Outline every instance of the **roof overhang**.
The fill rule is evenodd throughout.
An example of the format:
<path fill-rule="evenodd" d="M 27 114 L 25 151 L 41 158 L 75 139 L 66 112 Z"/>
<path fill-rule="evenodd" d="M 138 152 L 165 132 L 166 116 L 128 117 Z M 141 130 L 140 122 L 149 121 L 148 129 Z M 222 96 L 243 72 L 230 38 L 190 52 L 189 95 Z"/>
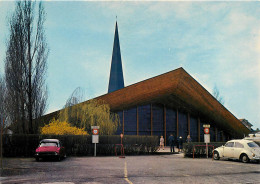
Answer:
<path fill-rule="evenodd" d="M 161 103 L 174 108 L 197 115 L 205 117 L 214 122 L 213 123 L 222 128 L 235 137 L 241 137 L 245 134 L 249 133 L 249 130 L 230 112 L 220 103 L 201 85 L 182 68 L 177 69 L 169 72 L 137 83 L 126 87 L 108 94 L 95 98 L 99 100 L 103 100 L 110 105 L 111 111 L 117 111 L 130 108 L 139 105 L 150 103 Z"/>
<path fill-rule="evenodd" d="M 240 121 L 220 103 L 201 85 L 181 67 L 177 69 L 169 72 L 137 83 L 107 94 L 100 96 L 95 99 L 104 101 L 110 105 L 111 111 L 118 111 L 141 105 L 153 103 L 161 103 L 184 112 L 188 112 L 199 117 L 205 118 L 209 121 L 213 121 L 212 123 L 230 134 L 235 138 L 242 137 L 250 132 Z M 58 116 L 59 111 L 54 112 L 46 115 L 42 118 L 46 121 Z M 89 102 L 86 101 L 76 105 L 80 105 Z"/>

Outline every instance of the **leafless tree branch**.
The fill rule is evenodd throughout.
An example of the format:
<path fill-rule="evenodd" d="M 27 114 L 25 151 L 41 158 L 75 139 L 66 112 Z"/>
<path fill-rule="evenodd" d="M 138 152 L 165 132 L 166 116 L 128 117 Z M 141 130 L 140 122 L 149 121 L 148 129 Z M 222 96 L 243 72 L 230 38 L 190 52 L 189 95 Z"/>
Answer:
<path fill-rule="evenodd" d="M 37 130 L 37 126 L 33 125 L 33 119 L 36 119 L 42 115 L 46 111 L 47 93 L 47 88 L 45 85 L 45 78 L 47 67 L 47 63 L 48 49 L 44 30 L 45 12 L 41 2 L 38 3 L 37 14 L 35 11 L 37 2 L 26 0 L 16 2 L 16 8 L 9 21 L 9 25 L 10 35 L 7 44 L 5 64 L 6 96 L 8 115 L 16 133 L 33 133 Z"/>

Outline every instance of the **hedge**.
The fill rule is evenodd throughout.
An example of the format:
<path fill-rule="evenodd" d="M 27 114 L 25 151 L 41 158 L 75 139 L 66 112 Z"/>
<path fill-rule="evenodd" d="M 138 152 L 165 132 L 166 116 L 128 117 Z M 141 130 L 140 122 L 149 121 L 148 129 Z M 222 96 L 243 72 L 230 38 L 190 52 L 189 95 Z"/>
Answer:
<path fill-rule="evenodd" d="M 195 148 L 194 155 L 194 157 L 206 157 L 206 144 L 201 142 L 194 142 L 190 143 L 184 143 L 183 146 L 184 157 L 193 157 L 193 148 Z M 227 142 L 211 142 L 213 143 L 209 143 L 208 152 L 209 157 L 212 157 L 213 145 L 214 147 L 214 149 L 221 146 L 225 144 Z M 203 146 L 194 146 L 196 145 L 205 145 Z"/>
<path fill-rule="evenodd" d="M 4 135 L 3 140 L 3 155 L 6 157 L 31 157 L 35 154 L 35 150 L 42 139 L 59 139 L 62 143 L 66 150 L 66 154 L 69 156 L 90 156 L 94 155 L 94 144 L 92 144 L 92 136 L 88 135 L 81 136 L 79 135 L 11 135 Z M 125 135 L 123 138 L 123 142 L 125 153 L 126 155 L 149 154 L 155 152 L 158 148 L 159 137 L 155 136 L 137 136 Z M 114 135 L 112 136 L 99 136 L 99 142 L 97 145 L 97 155 L 101 156 L 106 155 L 115 155 L 115 144 L 121 144 L 121 139 L 119 135 Z M 117 146 L 117 154 L 120 154 L 120 146 Z"/>

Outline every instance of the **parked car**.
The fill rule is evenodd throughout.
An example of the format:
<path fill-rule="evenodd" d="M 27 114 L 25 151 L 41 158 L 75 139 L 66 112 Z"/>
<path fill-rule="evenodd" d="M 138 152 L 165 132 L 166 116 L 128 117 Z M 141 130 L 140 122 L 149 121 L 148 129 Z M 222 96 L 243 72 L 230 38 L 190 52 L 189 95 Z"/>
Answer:
<path fill-rule="evenodd" d="M 61 160 L 61 158 L 65 158 L 66 156 L 65 149 L 62 145 L 60 141 L 57 139 L 44 139 L 42 140 L 41 140 L 39 145 L 37 149 L 36 150 L 35 157 L 36 161 L 39 161 L 40 158 L 54 158 L 58 160 Z"/>
<path fill-rule="evenodd" d="M 260 162 L 260 148 L 255 142 L 248 140 L 241 139 L 239 140 L 232 140 L 228 141 L 225 145 L 217 148 L 213 150 L 215 160 L 219 160 L 220 158 L 237 159 L 238 159 L 245 163 L 251 161 L 249 160 L 256 161 Z"/>

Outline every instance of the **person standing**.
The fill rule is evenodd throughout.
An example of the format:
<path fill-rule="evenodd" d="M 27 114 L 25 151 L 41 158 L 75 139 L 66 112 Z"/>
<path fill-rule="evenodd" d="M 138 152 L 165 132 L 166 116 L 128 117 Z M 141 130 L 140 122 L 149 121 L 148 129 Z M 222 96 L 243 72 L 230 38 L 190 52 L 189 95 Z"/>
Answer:
<path fill-rule="evenodd" d="M 188 135 L 186 141 L 187 143 L 191 143 L 192 141 L 191 137 L 189 136 L 191 135 Z"/>
<path fill-rule="evenodd" d="M 164 140 L 163 136 L 161 136 L 160 141 L 160 150 L 162 147 L 164 151 Z"/>
<path fill-rule="evenodd" d="M 179 145 L 178 149 L 179 147 L 178 152 L 182 152 L 183 140 L 181 135 L 178 139 L 178 147 Z"/>
<path fill-rule="evenodd" d="M 168 139 L 170 147 L 171 152 L 175 153 L 173 152 L 175 152 L 174 147 L 174 140 L 175 142 L 173 134 L 170 134 L 169 138 Z"/>

